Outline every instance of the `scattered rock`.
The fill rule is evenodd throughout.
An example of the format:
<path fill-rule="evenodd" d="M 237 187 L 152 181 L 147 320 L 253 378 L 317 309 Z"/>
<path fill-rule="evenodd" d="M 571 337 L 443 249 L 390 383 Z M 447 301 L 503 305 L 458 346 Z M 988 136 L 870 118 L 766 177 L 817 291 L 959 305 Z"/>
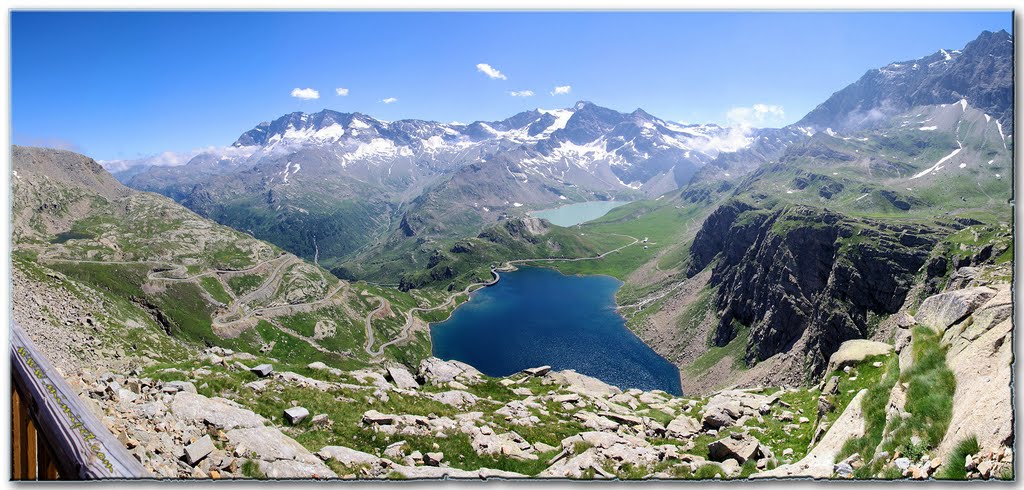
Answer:
<path fill-rule="evenodd" d="M 325 427 L 330 426 L 331 422 L 327 414 L 318 414 L 313 416 L 309 424 L 314 427 Z"/>
<path fill-rule="evenodd" d="M 761 455 L 760 446 L 760 442 L 755 438 L 745 434 L 735 433 L 727 437 L 708 444 L 708 452 L 710 460 L 719 461 L 725 461 L 729 459 L 733 459 L 741 464 L 750 459 L 755 459 Z"/>
<path fill-rule="evenodd" d="M 867 390 L 861 390 L 851 401 L 825 434 L 819 443 L 812 448 L 804 458 L 797 462 L 779 466 L 774 469 L 756 473 L 750 478 L 780 478 L 795 477 L 828 478 L 832 476 L 837 456 L 848 439 L 862 436 L 865 430 L 861 404 Z M 785 449 L 782 455 L 787 455 Z"/>
<path fill-rule="evenodd" d="M 299 423 L 310 415 L 310 412 L 305 407 L 296 406 L 291 408 L 284 410 L 284 417 L 287 422 L 292 425 L 295 425 Z"/>
<path fill-rule="evenodd" d="M 908 458 L 904 457 L 896 458 L 893 463 L 896 468 L 902 472 L 907 470 L 911 466 L 911 462 Z"/>
<path fill-rule="evenodd" d="M 465 391 L 459 390 L 453 390 L 445 392 L 430 394 L 429 397 L 441 403 L 459 408 L 475 405 L 480 400 L 477 396 Z"/>
<path fill-rule="evenodd" d="M 440 465 L 444 458 L 443 452 L 429 452 L 424 455 L 423 460 L 424 464 L 431 466 L 440 466 Z"/>
<path fill-rule="evenodd" d="M 522 372 L 528 375 L 538 377 L 543 376 L 547 374 L 551 371 L 551 366 L 546 365 L 544 366 L 524 369 Z"/>
<path fill-rule="evenodd" d="M 390 425 L 394 423 L 395 419 L 394 415 L 383 414 L 373 409 L 364 412 L 362 419 L 363 423 L 368 424 Z"/>
<path fill-rule="evenodd" d="M 273 371 L 272 365 L 268 364 L 260 364 L 250 369 L 250 371 L 260 377 L 265 377 L 270 375 Z"/>
<path fill-rule="evenodd" d="M 403 389 L 418 389 L 419 385 L 413 376 L 405 367 L 397 365 L 392 365 L 387 368 L 387 370 L 390 380 L 395 383 L 396 386 Z"/>
<path fill-rule="evenodd" d="M 702 428 L 700 423 L 692 417 L 685 415 L 680 415 L 671 421 L 666 428 L 668 435 L 675 438 L 684 439 L 692 437 L 698 434 Z"/>
<path fill-rule="evenodd" d="M 191 465 L 194 466 L 201 460 L 210 454 L 216 449 L 209 435 L 205 435 L 199 439 L 184 448 L 186 462 Z"/>

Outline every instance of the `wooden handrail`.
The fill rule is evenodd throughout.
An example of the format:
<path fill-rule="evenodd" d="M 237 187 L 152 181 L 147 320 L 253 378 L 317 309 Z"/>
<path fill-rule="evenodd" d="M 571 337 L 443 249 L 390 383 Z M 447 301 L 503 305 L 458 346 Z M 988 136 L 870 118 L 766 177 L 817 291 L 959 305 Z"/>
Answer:
<path fill-rule="evenodd" d="M 40 477 L 54 476 L 49 465 L 54 465 L 61 479 L 136 479 L 153 477 L 82 402 L 76 393 L 37 348 L 29 337 L 16 323 L 12 322 L 10 347 L 11 369 L 14 393 L 12 393 L 14 427 L 17 437 L 12 438 L 12 445 L 30 455 L 39 447 Z M 24 476 L 36 478 L 36 467 L 30 466 Z M 31 453 L 27 447 L 18 447 L 23 442 L 33 447 Z M 17 413 L 27 407 L 26 413 Z M 37 444 L 35 432 L 40 436 Z"/>

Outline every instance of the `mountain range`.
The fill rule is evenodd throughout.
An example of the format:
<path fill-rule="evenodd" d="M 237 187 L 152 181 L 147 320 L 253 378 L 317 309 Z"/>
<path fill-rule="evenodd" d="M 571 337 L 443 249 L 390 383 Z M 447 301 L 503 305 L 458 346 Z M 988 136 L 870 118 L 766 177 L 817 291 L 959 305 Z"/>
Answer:
<path fill-rule="evenodd" d="M 780 129 L 757 129 L 671 123 L 639 109 L 627 114 L 582 101 L 567 109 L 526 111 L 503 120 L 459 124 L 417 120 L 382 121 L 363 114 L 324 110 L 314 114 L 290 113 L 245 132 L 228 148 L 201 153 L 180 166 L 136 166 L 117 174 L 129 187 L 166 194 L 202 215 L 270 241 L 303 257 L 323 262 L 328 267 L 356 261 L 371 247 L 390 242 L 393 250 L 403 237 L 425 240 L 471 235 L 503 217 L 574 201 L 649 198 L 702 181 L 730 180 L 782 155 L 785 149 L 819 132 L 848 133 L 877 125 L 915 106 L 965 101 L 997 120 L 1005 137 L 1012 133 L 1012 37 L 1004 31 L 984 33 L 961 50 L 942 50 L 925 57 L 868 71 L 861 79 L 831 96 L 797 123 Z"/>
<path fill-rule="evenodd" d="M 647 478 L 669 470 L 676 477 L 746 476 L 1012 478 L 1012 319 L 1014 135 L 1013 130 L 1013 37 L 1004 32 L 985 32 L 965 47 L 878 68 L 837 92 L 792 126 L 750 130 L 672 123 L 638 110 L 626 114 L 583 101 L 568 109 L 527 111 L 504 120 L 463 125 L 411 120 L 389 121 L 331 111 L 289 114 L 246 131 L 229 147 L 196 155 L 182 166 L 137 166 L 120 173 L 124 186 L 90 158 L 55 149 L 12 148 L 14 316 L 62 367 L 139 372 L 156 381 L 139 393 L 98 386 L 114 378 L 82 373 L 83 396 L 100 399 L 108 411 L 129 412 L 114 424 L 142 461 L 164 476 L 204 474 L 201 462 L 186 463 L 176 449 L 208 433 L 210 422 L 200 410 L 196 428 L 167 419 L 156 425 L 177 434 L 169 444 L 148 437 L 148 424 L 163 412 L 193 413 L 184 403 L 254 409 L 270 424 L 300 403 L 330 419 L 263 428 L 279 443 L 240 445 L 238 427 L 216 437 L 252 460 L 246 470 L 209 456 L 206 469 L 248 476 L 358 474 L 337 459 L 368 458 L 381 475 L 421 475 L 426 459 L 476 471 L 493 465 L 530 475 L 587 477 L 598 466 L 621 478 Z M 432 358 L 430 324 L 448 317 L 474 287 L 486 286 L 517 265 L 552 267 L 566 274 L 604 274 L 621 280 L 614 306 L 637 337 L 678 368 L 688 401 L 659 392 L 620 391 L 577 373 L 528 370 L 497 381 L 466 365 Z M 527 214 L 539 208 L 595 199 L 633 200 L 592 221 L 564 228 Z M 337 462 L 328 470 L 276 457 L 285 446 L 323 450 L 303 463 Z M 762 452 L 741 464 L 722 448 L 738 445 Z M 143 410 L 134 395 L 170 402 L 171 410 Z M 269 378 L 240 361 L 281 369 Z"/>

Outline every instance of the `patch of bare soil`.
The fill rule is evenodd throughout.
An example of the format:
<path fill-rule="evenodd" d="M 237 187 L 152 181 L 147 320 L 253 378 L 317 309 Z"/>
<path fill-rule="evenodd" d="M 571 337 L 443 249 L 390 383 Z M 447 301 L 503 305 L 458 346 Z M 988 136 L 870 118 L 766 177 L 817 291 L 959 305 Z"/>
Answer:
<path fill-rule="evenodd" d="M 373 315 L 373 318 L 376 319 L 390 318 L 395 316 L 394 312 L 392 311 L 391 306 L 389 301 L 383 298 L 380 299 L 384 302 L 384 307 L 378 311 Z"/>
<path fill-rule="evenodd" d="M 713 322 L 706 318 L 695 332 L 682 332 L 678 324 L 679 318 L 687 308 L 699 299 L 700 293 L 707 284 L 711 274 L 709 269 L 687 280 L 678 290 L 668 296 L 660 309 L 646 318 L 636 330 L 637 335 L 655 350 L 659 354 L 678 366 L 687 365 L 706 350 L 705 340 Z"/>

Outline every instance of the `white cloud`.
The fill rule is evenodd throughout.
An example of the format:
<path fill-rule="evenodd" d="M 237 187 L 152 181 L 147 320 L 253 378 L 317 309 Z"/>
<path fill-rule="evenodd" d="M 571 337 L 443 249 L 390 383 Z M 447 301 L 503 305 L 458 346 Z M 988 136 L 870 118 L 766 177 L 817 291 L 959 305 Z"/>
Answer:
<path fill-rule="evenodd" d="M 556 86 L 550 94 L 552 96 L 556 95 L 560 95 L 569 94 L 571 90 L 571 85 L 565 85 L 563 86 Z"/>
<path fill-rule="evenodd" d="M 218 157 L 232 159 L 246 158 L 252 154 L 253 148 L 224 147 L 210 146 L 181 152 L 168 151 L 132 159 L 108 160 L 101 160 L 97 162 L 109 171 L 114 172 L 122 171 L 137 166 L 179 166 L 184 165 L 200 154 L 211 154 Z"/>
<path fill-rule="evenodd" d="M 529 90 L 524 90 L 520 91 L 510 91 L 509 94 L 514 97 L 531 97 L 535 95 L 533 91 Z"/>
<path fill-rule="evenodd" d="M 781 123 L 785 115 L 782 106 L 777 105 L 761 104 L 759 103 L 749 107 L 734 107 L 727 112 L 726 117 L 731 125 L 742 127 L 759 127 L 777 123 Z"/>
<path fill-rule="evenodd" d="M 379 102 L 381 102 L 385 104 L 390 104 L 398 101 L 398 99 L 394 97 L 389 97 L 384 99 L 383 99 Z"/>
<path fill-rule="evenodd" d="M 314 89 L 310 88 L 300 89 L 301 88 L 296 88 L 291 91 L 291 96 L 294 97 L 306 100 L 314 99 L 318 99 L 320 95 L 318 91 Z"/>
<path fill-rule="evenodd" d="M 339 96 L 345 96 L 349 95 L 349 89 L 347 88 L 340 88 L 340 87 L 335 89 L 336 94 Z"/>
<path fill-rule="evenodd" d="M 492 79 L 496 79 L 507 80 L 507 77 L 497 69 L 486 63 L 481 63 L 476 65 L 477 70 L 483 73 Z"/>

